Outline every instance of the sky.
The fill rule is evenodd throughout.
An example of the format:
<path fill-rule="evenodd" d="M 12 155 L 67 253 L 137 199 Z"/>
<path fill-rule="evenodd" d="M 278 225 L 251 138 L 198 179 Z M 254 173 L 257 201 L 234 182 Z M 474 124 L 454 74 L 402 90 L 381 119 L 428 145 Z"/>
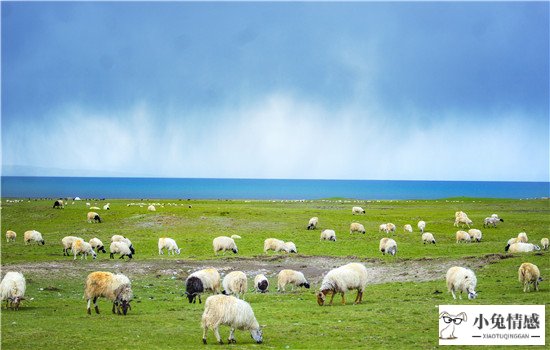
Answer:
<path fill-rule="evenodd" d="M 1 2 L 1 7 L 1 142 L 3 175 L 47 176 L 85 176 L 419 180 L 549 181 L 550 156 L 549 133 L 549 2 L 276 2 Z"/>

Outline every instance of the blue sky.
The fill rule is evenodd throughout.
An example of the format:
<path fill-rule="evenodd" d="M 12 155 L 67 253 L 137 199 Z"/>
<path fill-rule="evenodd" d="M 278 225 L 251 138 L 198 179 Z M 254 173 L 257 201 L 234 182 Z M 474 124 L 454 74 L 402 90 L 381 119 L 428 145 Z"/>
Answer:
<path fill-rule="evenodd" d="M 2 2 L 2 169 L 4 175 L 44 175 L 275 178 L 549 181 L 549 2 L 425 2 L 277 3 L 117 2 Z"/>

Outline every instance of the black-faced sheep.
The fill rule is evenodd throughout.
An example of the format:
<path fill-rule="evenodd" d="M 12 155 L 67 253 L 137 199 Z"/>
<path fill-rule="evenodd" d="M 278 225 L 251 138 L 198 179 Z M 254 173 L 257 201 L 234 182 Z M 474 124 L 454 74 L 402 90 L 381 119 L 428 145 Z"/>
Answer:
<path fill-rule="evenodd" d="M 118 254 L 122 255 L 118 258 L 123 260 L 126 255 L 129 259 L 133 259 L 133 255 L 127 243 L 123 242 L 112 242 L 110 246 L 110 258 L 112 259 L 114 258 L 114 254 Z"/>
<path fill-rule="evenodd" d="M 469 236 L 470 234 L 471 241 L 481 242 L 482 238 L 482 234 L 481 230 L 475 229 L 472 229 L 468 230 L 468 232 Z"/>
<path fill-rule="evenodd" d="M 510 253 L 523 253 L 536 251 L 540 251 L 542 249 L 537 245 L 536 245 L 529 243 L 517 242 L 519 243 L 514 243 L 508 246 L 507 247 L 507 251 Z"/>
<path fill-rule="evenodd" d="M 35 230 L 29 230 L 24 233 L 24 239 L 25 245 L 29 244 L 32 241 L 34 241 L 40 244 L 44 245 L 45 243 L 44 239 L 42 237 L 41 233 Z"/>
<path fill-rule="evenodd" d="M 232 238 L 224 236 L 219 236 L 221 237 L 216 237 L 213 241 L 213 249 L 215 254 L 217 255 L 218 251 L 222 251 L 224 255 L 227 249 L 228 250 L 229 250 L 236 254 L 238 253 L 238 249 L 236 244 L 234 240 Z"/>
<path fill-rule="evenodd" d="M 318 224 L 318 217 L 312 217 L 309 221 L 307 228 L 307 230 L 314 230 Z"/>
<path fill-rule="evenodd" d="M 99 215 L 95 212 L 88 212 L 87 216 L 87 220 L 89 223 L 96 222 L 101 223 L 102 221 Z"/>
<path fill-rule="evenodd" d="M 428 232 L 422 234 L 422 238 L 423 244 L 430 243 L 436 244 L 436 241 L 432 233 Z"/>
<path fill-rule="evenodd" d="M 269 283 L 269 282 L 265 275 L 261 274 L 259 274 L 255 276 L 254 281 L 254 286 L 257 292 L 264 293 L 268 291 Z"/>
<path fill-rule="evenodd" d="M 278 292 L 284 292 L 287 284 L 291 284 L 291 290 L 294 291 L 294 286 L 303 287 L 309 289 L 310 285 L 307 281 L 303 273 L 298 271 L 287 269 L 283 269 L 285 270 L 280 271 L 278 275 Z"/>
<path fill-rule="evenodd" d="M 56 209 L 56 208 L 58 209 L 62 209 L 64 208 L 64 204 L 63 200 L 56 200 L 53 205 L 53 208 Z"/>
<path fill-rule="evenodd" d="M 320 290 L 316 295 L 318 304 L 323 307 L 328 293 L 332 293 L 329 305 L 332 305 L 335 294 L 340 293 L 342 297 L 342 304 L 346 305 L 345 297 L 345 293 L 350 290 L 356 289 L 358 292 L 355 300 L 355 304 L 361 303 L 364 291 L 367 281 L 367 270 L 364 265 L 357 263 L 352 263 L 330 270 L 323 279 Z"/>
<path fill-rule="evenodd" d="M 491 226 L 495 228 L 497 227 L 497 223 L 500 222 L 504 222 L 504 220 L 497 217 L 486 217 L 484 220 L 483 228 L 484 227 L 491 227 Z"/>
<path fill-rule="evenodd" d="M 336 235 L 334 230 L 328 229 L 326 229 L 322 231 L 320 236 L 320 240 L 323 240 L 336 241 Z"/>
<path fill-rule="evenodd" d="M 355 223 L 355 222 L 350 224 L 350 234 L 355 233 L 353 232 L 358 232 L 364 234 L 366 233 L 365 229 L 363 225 L 359 223 Z"/>
<path fill-rule="evenodd" d="M 135 254 L 136 252 L 131 241 L 127 238 L 121 235 L 113 235 L 111 238 L 111 242 L 123 242 L 127 244 L 132 254 Z"/>
<path fill-rule="evenodd" d="M 195 303 L 198 296 L 199 303 L 202 303 L 201 298 L 201 294 L 209 290 L 215 293 L 219 293 L 220 289 L 220 275 L 218 271 L 214 268 L 207 268 L 195 272 L 190 275 L 186 280 L 186 290 L 185 294 L 187 297 L 190 303 Z"/>
<path fill-rule="evenodd" d="M 95 237 L 91 239 L 90 240 L 89 242 L 93 249 L 97 250 L 97 252 L 101 252 L 106 253 L 105 247 L 104 246 L 101 240 Z"/>

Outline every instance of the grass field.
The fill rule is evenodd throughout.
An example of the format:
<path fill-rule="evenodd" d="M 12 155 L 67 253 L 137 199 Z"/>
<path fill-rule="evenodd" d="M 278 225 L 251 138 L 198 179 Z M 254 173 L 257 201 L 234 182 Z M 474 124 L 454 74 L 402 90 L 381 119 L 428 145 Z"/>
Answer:
<path fill-rule="evenodd" d="M 110 201 L 111 211 L 97 210 L 104 223 L 92 224 L 86 221 L 87 208 L 84 200 L 69 204 L 63 209 L 52 209 L 53 201 L 2 202 L 1 216 L 2 232 L 13 229 L 18 235 L 16 243 L 1 241 L 2 275 L 11 270 L 24 272 L 27 282 L 27 298 L 19 311 L 2 309 L 2 349 L 68 349 L 95 346 L 122 349 L 191 349 L 202 347 L 200 321 L 203 305 L 189 304 L 183 295 L 185 278 L 193 270 L 210 265 L 219 268 L 223 274 L 237 268 L 248 273 L 250 289 L 255 272 L 265 273 L 270 281 L 270 292 L 266 294 L 246 293 L 246 299 L 252 306 L 259 322 L 264 326 L 264 344 L 254 344 L 248 332 L 236 331 L 237 345 L 226 345 L 222 348 L 347 349 L 356 348 L 435 348 L 438 343 L 438 304 L 547 304 L 549 299 L 550 260 L 547 252 L 511 255 L 504 253 L 505 241 L 523 231 L 527 232 L 530 242 L 540 244 L 541 237 L 550 237 L 550 209 L 548 200 L 507 200 L 455 198 L 429 201 L 352 201 L 337 199 L 310 201 L 146 201 L 165 204 L 152 213 L 140 205 L 127 206 L 137 200 L 113 200 L 90 202 L 100 207 Z M 86 315 L 83 287 L 87 274 L 97 270 L 125 273 L 131 279 L 135 297 L 127 317 L 111 315 L 109 301 L 100 300 L 101 315 Z M 351 261 L 364 262 L 369 269 L 369 281 L 362 305 L 351 305 L 356 293 L 348 295 L 348 305 L 342 307 L 337 296 L 335 306 L 318 307 L 314 295 L 323 276 L 329 269 Z M 98 236 L 107 246 L 113 234 L 121 234 L 131 239 L 137 251 L 133 261 L 109 260 L 109 254 L 99 254 L 97 259 L 80 260 L 62 256 L 61 238 L 68 235 L 80 236 L 86 240 Z M 446 290 L 444 276 L 446 269 L 455 264 L 471 267 L 478 276 L 478 299 L 453 300 Z M 481 243 L 457 244 L 455 240 L 454 213 L 458 210 L 465 211 L 484 235 Z M 276 293 L 276 273 L 285 267 L 303 270 L 313 287 L 284 293 Z M 516 275 L 519 264 L 527 261 L 537 264 L 545 281 L 541 283 L 539 292 L 524 293 Z M 399 229 L 390 236 L 398 242 L 398 256 L 383 256 L 378 250 L 379 239 L 387 235 L 378 232 L 379 223 L 394 222 Z M 263 254 L 263 240 L 270 237 L 293 241 L 299 249 L 297 255 Z M 219 235 L 240 235 L 238 256 L 231 253 L 215 256 L 212 250 L 212 239 Z M 178 256 L 158 255 L 157 241 L 162 235 L 174 238 L 183 252 Z M 23 244 L 23 232 L 31 229 L 39 230 L 47 243 L 43 246 Z M 426 220 L 426 231 L 434 233 L 437 245 L 423 245 L 415 223 Z M 482 219 L 495 213 L 505 220 L 496 228 L 483 228 Z M 318 241 L 323 228 L 335 229 L 338 242 Z M 367 231 L 366 235 L 348 233 L 351 221 L 363 223 Z M 319 227 L 312 231 L 305 230 L 311 216 L 319 216 Z M 367 210 L 365 215 L 351 215 L 352 205 L 360 205 Z M 414 233 L 402 233 L 405 223 L 413 224 Z M 217 347 L 213 333 L 208 333 L 209 346 Z M 221 327 L 222 338 L 227 339 L 229 328 Z"/>

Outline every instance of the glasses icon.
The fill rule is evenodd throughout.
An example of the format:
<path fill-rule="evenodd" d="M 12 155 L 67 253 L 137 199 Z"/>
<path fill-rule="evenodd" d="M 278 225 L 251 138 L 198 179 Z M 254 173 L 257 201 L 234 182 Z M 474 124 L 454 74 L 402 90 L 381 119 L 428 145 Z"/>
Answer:
<path fill-rule="evenodd" d="M 463 320 L 463 318 L 461 317 L 454 318 L 447 316 L 443 316 L 442 318 L 444 322 L 448 324 L 453 323 L 456 325 L 460 325 Z"/>

